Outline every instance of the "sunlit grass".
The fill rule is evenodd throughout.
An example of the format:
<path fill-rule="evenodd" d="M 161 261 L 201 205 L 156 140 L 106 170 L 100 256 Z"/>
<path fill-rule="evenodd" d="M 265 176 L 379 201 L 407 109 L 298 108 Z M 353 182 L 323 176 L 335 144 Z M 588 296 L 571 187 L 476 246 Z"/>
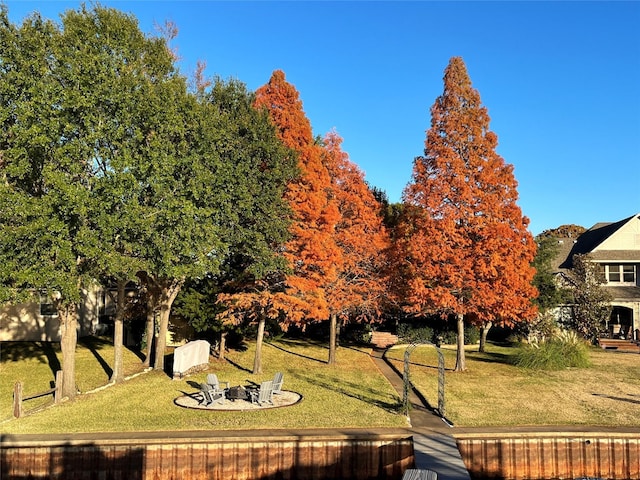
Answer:
<path fill-rule="evenodd" d="M 61 361 L 60 352 L 46 344 L 3 344 L 0 353 L 0 419 L 5 419 L 0 428 L 5 433 L 34 433 L 120 431 L 205 430 L 296 428 L 404 427 L 407 420 L 400 414 L 399 397 L 374 365 L 367 349 L 339 348 L 337 366 L 328 366 L 326 346 L 303 341 L 281 340 L 263 346 L 263 375 L 251 375 L 255 345 L 249 344 L 246 350 L 228 352 L 228 362 L 211 361 L 209 369 L 181 380 L 173 380 L 163 372 L 143 373 L 119 385 L 87 393 L 107 383 L 114 350 L 108 342 L 95 341 L 77 346 L 77 385 L 82 394 L 75 401 L 39 411 L 20 419 L 11 419 L 13 383 L 18 380 L 23 382 L 25 396 L 48 389 L 53 377 L 52 364 Z M 568 425 L 599 425 L 640 426 L 640 355 L 616 353 L 595 348 L 588 350 L 592 367 L 540 372 L 515 367 L 511 360 L 517 348 L 489 344 L 487 353 L 478 353 L 475 346 L 467 349 L 467 373 L 454 373 L 455 347 L 443 346 L 446 371 L 446 415 L 457 426 Z M 195 393 L 194 382 L 204 382 L 207 372 L 215 372 L 221 380 L 227 380 L 233 385 L 245 385 L 270 379 L 277 370 L 285 373 L 284 388 L 303 394 L 303 402 L 291 407 L 244 412 L 190 410 L 176 406 L 174 400 L 185 393 Z M 434 347 L 418 347 L 411 356 L 410 370 L 413 381 L 432 405 L 437 406 L 437 355 Z M 141 371 L 141 360 L 135 353 L 125 349 L 125 369 L 129 375 Z M 386 354 L 399 370 L 403 370 L 404 346 L 397 346 Z M 25 401 L 27 411 L 52 398 Z"/>
<path fill-rule="evenodd" d="M 150 372 L 137 376 L 121 384 L 78 397 L 76 401 L 62 404 L 23 418 L 2 423 L 3 433 L 20 433 L 118 431 L 204 430 L 295 428 L 403 427 L 407 425 L 405 417 L 400 414 L 399 397 L 373 364 L 368 349 L 340 348 L 338 352 L 338 365 L 327 366 L 327 348 L 307 342 L 281 340 L 263 346 L 263 375 L 251 375 L 254 352 L 253 343 L 246 351 L 230 351 L 226 362 L 212 361 L 209 369 L 181 380 L 172 380 L 163 372 Z M 208 372 L 216 372 L 220 380 L 228 380 L 231 385 L 245 385 L 272 378 L 276 370 L 284 373 L 284 389 L 295 391 L 303 395 L 303 401 L 291 407 L 244 412 L 191 410 L 176 406 L 173 401 L 183 394 L 196 392 L 193 382 L 204 382 Z M 13 379 L 29 377 L 29 383 L 46 386 L 52 375 L 48 362 L 42 358 L 11 361 L 7 346 L 3 349 L 0 377 L 2 401 L 2 418 L 10 417 Z M 112 364 L 112 347 L 106 343 L 98 352 L 103 356 L 100 362 L 89 349 L 79 346 L 77 354 L 78 384 L 83 386 L 80 391 L 90 390 L 107 381 L 107 374 L 98 374 L 102 364 Z M 129 359 L 139 366 L 140 360 L 132 353 Z M 82 373 L 85 368 L 91 373 Z"/>
<path fill-rule="evenodd" d="M 467 372 L 453 372 L 456 356 L 455 347 L 444 346 L 442 350 L 445 360 L 445 404 L 447 417 L 457 426 L 561 425 L 640 426 L 640 355 L 617 353 L 596 348 L 589 349 L 591 368 L 571 368 L 555 371 L 539 371 L 520 368 L 512 365 L 511 357 L 518 352 L 517 348 L 489 344 L 486 353 L 477 353 L 477 346 L 466 347 Z M 437 368 L 438 362 L 435 347 L 417 347 L 410 358 L 410 371 L 413 382 L 434 407 L 438 403 Z M 388 356 L 399 370 L 403 370 L 404 347 L 398 346 L 388 351 Z"/>

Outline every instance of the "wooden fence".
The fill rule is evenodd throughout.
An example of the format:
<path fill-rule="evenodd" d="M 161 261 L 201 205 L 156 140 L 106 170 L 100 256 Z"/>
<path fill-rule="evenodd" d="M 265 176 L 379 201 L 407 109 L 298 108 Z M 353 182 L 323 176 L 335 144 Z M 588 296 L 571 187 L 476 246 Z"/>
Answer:
<path fill-rule="evenodd" d="M 15 418 L 19 418 L 24 415 L 23 402 L 48 395 L 53 395 L 55 404 L 59 403 L 61 399 L 62 383 L 62 370 L 56 371 L 54 387 L 48 390 L 25 397 L 23 395 L 23 384 L 19 381 L 14 384 L 13 405 L 13 415 Z"/>

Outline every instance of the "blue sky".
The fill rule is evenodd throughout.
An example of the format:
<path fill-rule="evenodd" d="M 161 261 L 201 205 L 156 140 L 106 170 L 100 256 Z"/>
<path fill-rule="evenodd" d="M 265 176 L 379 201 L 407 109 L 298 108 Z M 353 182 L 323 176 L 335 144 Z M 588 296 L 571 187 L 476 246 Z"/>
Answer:
<path fill-rule="evenodd" d="M 285 2 L 149 1 L 104 1 L 100 3 L 136 15 L 143 31 L 153 34 L 155 25 L 171 19 L 181 30 L 174 44 L 182 58 L 179 66 L 184 74 L 192 73 L 198 60 L 207 61 L 207 75 L 240 79 L 253 91 L 267 82 L 274 69 L 281 69 L 299 92 L 315 135 L 323 135 L 333 127 L 344 139 L 343 147 L 366 174 L 367 182 L 385 190 L 391 201 L 398 201 L 411 176 L 414 157 L 423 153 L 425 131 L 430 125 L 429 109 L 442 90 L 442 74 L 451 56 L 463 56 L 472 80 L 491 116 L 491 128 L 499 138 L 498 153 L 514 166 L 522 211 L 531 221 L 530 228 L 533 234 L 565 224 L 577 224 L 588 228 L 599 221 L 616 221 L 640 212 L 640 2 L 621 1 L 591 2 L 481 2 L 289 1 Z M 56 21 L 63 10 L 79 7 L 80 1 L 5 1 L 12 21 L 19 24 L 25 15 L 35 10 Z"/>

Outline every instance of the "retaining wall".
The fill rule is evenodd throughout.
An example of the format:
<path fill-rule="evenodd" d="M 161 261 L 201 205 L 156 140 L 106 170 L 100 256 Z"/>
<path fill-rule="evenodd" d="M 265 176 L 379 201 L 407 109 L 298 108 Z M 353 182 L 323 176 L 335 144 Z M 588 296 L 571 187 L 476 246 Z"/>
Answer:
<path fill-rule="evenodd" d="M 460 453 L 472 478 L 514 480 L 524 479 L 596 478 L 607 479 L 640 479 L 640 432 L 560 432 L 556 433 L 503 433 L 491 435 L 486 433 L 464 434 L 454 434 Z"/>
<path fill-rule="evenodd" d="M 162 434 L 155 434 L 147 438 L 111 438 L 79 439 L 71 437 L 45 441 L 20 437 L 3 437 L 0 447 L 0 476 L 3 480 L 44 479 L 125 479 L 129 480 L 236 479 L 401 479 L 404 471 L 414 465 L 413 443 L 410 436 L 370 434 L 273 436 L 194 438 L 162 438 Z"/>

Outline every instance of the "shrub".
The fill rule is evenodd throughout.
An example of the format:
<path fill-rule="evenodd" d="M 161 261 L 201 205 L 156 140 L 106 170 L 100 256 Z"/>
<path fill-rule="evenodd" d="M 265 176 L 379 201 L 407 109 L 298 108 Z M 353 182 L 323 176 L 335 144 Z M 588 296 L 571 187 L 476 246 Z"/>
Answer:
<path fill-rule="evenodd" d="M 439 332 L 438 337 L 439 335 L 440 344 L 449 345 L 453 345 L 457 343 L 457 332 L 452 330 L 446 330 Z"/>
<path fill-rule="evenodd" d="M 412 325 L 404 323 L 398 324 L 397 334 L 400 339 L 405 342 L 409 343 L 418 341 L 422 341 L 433 342 L 434 338 L 434 332 L 432 328 L 424 326 L 425 327 L 413 327 Z"/>
<path fill-rule="evenodd" d="M 588 348 L 585 342 L 579 338 L 575 332 L 571 331 L 562 331 L 549 340 L 544 341 L 535 341 L 523 347 L 515 356 L 515 365 L 524 368 L 540 370 L 558 370 L 570 367 L 584 368 L 590 366 L 588 352 Z"/>
<path fill-rule="evenodd" d="M 466 345 L 472 345 L 478 343 L 480 339 L 480 331 L 478 327 L 472 326 L 467 326 L 464 330 L 464 340 Z"/>

